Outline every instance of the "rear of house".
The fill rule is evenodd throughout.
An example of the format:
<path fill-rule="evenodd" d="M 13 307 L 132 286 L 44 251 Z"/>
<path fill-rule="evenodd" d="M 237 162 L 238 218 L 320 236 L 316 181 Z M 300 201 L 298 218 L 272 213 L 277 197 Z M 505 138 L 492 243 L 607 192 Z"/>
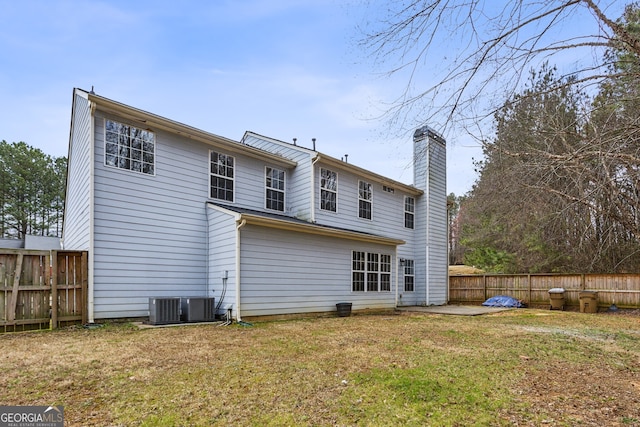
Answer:
<path fill-rule="evenodd" d="M 446 216 L 428 216 L 423 209 L 446 207 L 444 188 L 444 163 L 444 145 L 436 148 L 439 164 L 427 162 L 423 165 L 434 169 L 430 179 L 415 186 L 400 183 L 314 151 L 249 132 L 239 141 L 230 140 L 108 99 L 76 88 L 73 95 L 66 205 L 63 240 L 65 249 L 89 250 L 89 320 L 148 317 L 150 297 L 214 297 L 219 311 L 231 310 L 233 317 L 334 311 L 336 302 L 352 301 L 354 310 L 392 308 L 400 304 L 442 304 L 446 302 Z M 431 268 L 435 273 L 427 276 L 425 268 Z M 415 143 L 430 145 L 432 139 Z"/>

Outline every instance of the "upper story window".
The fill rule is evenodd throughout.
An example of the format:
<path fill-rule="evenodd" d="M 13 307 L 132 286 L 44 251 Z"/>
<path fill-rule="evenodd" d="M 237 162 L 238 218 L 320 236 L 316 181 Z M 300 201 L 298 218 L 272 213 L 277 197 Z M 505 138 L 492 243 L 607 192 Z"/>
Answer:
<path fill-rule="evenodd" d="M 213 151 L 210 151 L 210 197 L 216 199 L 232 202 L 234 201 L 234 187 L 235 165 L 235 161 L 234 157 Z"/>
<path fill-rule="evenodd" d="M 155 134 L 150 131 L 144 130 L 108 119 L 105 122 L 105 165 L 151 175 L 155 175 Z"/>
<path fill-rule="evenodd" d="M 363 181 L 359 181 L 359 190 L 358 194 L 359 202 L 359 209 L 358 214 L 360 218 L 368 219 L 372 219 L 372 187 L 370 183 Z"/>
<path fill-rule="evenodd" d="M 320 209 L 329 211 L 336 212 L 337 208 L 337 173 L 328 169 L 320 168 Z"/>
<path fill-rule="evenodd" d="M 404 216 L 405 228 L 413 229 L 414 227 L 415 204 L 415 200 L 413 197 L 405 196 L 404 203 Z"/>
<path fill-rule="evenodd" d="M 285 187 L 285 171 L 269 167 L 265 167 L 266 175 L 266 179 L 265 183 L 266 187 L 266 208 L 279 211 L 284 211 Z"/>

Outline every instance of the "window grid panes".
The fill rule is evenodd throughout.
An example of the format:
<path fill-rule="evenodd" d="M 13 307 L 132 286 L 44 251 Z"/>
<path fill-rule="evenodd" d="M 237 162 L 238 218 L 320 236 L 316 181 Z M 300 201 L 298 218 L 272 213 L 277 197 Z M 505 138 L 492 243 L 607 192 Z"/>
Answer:
<path fill-rule="evenodd" d="M 414 260 L 405 259 L 404 268 L 404 288 L 405 292 L 414 292 L 414 283 L 415 275 L 414 264 Z"/>
<path fill-rule="evenodd" d="M 414 227 L 415 204 L 415 198 L 406 196 L 405 199 L 405 205 L 404 209 L 405 213 L 405 228 L 413 229 Z"/>
<path fill-rule="evenodd" d="M 381 254 L 380 257 L 380 291 L 391 291 L 391 255 Z"/>
<path fill-rule="evenodd" d="M 374 253 L 367 253 L 367 291 L 378 291 L 379 265 L 379 255 Z"/>
<path fill-rule="evenodd" d="M 285 171 L 269 167 L 266 167 L 266 208 L 279 211 L 284 211 L 285 200 Z"/>
<path fill-rule="evenodd" d="M 359 191 L 358 195 L 359 201 L 359 217 L 366 219 L 372 219 L 372 188 L 371 184 L 364 181 L 359 181 Z"/>
<path fill-rule="evenodd" d="M 391 292 L 391 255 L 384 254 L 370 253 L 359 251 L 352 251 L 352 291 L 357 292 Z"/>
<path fill-rule="evenodd" d="M 105 165 L 151 175 L 155 175 L 155 134 L 150 131 L 141 129 L 111 120 L 105 120 Z"/>
<path fill-rule="evenodd" d="M 365 291 L 365 252 L 353 251 L 352 256 L 352 291 Z"/>
<path fill-rule="evenodd" d="M 335 212 L 337 211 L 337 173 L 328 169 L 320 168 L 320 209 Z"/>
<path fill-rule="evenodd" d="M 212 151 L 210 153 L 210 172 L 211 176 L 210 189 L 210 197 L 213 198 L 233 202 L 234 200 L 234 170 L 235 164 L 234 157 L 224 154 Z"/>

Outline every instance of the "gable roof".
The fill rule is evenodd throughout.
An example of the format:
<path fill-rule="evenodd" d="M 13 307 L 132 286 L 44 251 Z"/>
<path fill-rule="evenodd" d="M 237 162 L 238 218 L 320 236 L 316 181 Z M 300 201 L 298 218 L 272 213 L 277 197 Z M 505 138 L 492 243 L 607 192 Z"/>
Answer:
<path fill-rule="evenodd" d="M 235 216 L 237 221 L 246 221 L 246 224 L 319 235 L 386 245 L 395 246 L 405 244 L 404 240 L 398 239 L 352 230 L 331 226 L 316 224 L 290 216 L 231 206 L 214 202 L 207 202 L 207 206 L 212 208 Z"/>
<path fill-rule="evenodd" d="M 412 185 L 405 184 L 347 162 L 325 154 L 318 151 L 280 140 L 269 137 L 250 131 L 246 131 L 241 141 L 243 144 L 247 136 L 251 136 L 294 149 L 299 151 L 308 153 L 314 157 L 314 162 L 321 162 L 334 168 L 349 172 L 372 181 L 391 187 L 397 188 L 409 194 L 416 196 L 424 194 L 424 191 Z"/>
<path fill-rule="evenodd" d="M 125 117 L 140 123 L 194 140 L 204 143 L 211 146 L 221 148 L 233 152 L 262 160 L 267 160 L 291 168 L 297 166 L 297 162 L 277 154 L 272 153 L 253 147 L 242 144 L 237 141 L 204 131 L 188 125 L 139 109 L 112 100 L 78 88 L 75 88 L 73 93 L 89 100 L 96 107 L 103 112 Z"/>

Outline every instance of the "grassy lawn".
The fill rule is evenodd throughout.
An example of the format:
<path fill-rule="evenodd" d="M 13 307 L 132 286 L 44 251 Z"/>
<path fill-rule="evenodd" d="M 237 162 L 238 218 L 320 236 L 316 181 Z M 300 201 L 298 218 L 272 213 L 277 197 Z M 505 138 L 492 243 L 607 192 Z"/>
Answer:
<path fill-rule="evenodd" d="M 139 330 L 131 325 L 112 325 L 90 330 L 80 328 L 52 331 L 0 335 L 1 354 L 0 401 L 2 405 L 64 405 L 66 426 L 296 426 L 349 425 L 468 426 L 473 425 L 640 426 L 640 316 L 634 315 L 589 314 L 523 309 L 483 316 L 465 317 L 413 313 L 263 322 L 248 327 L 188 326 Z"/>

